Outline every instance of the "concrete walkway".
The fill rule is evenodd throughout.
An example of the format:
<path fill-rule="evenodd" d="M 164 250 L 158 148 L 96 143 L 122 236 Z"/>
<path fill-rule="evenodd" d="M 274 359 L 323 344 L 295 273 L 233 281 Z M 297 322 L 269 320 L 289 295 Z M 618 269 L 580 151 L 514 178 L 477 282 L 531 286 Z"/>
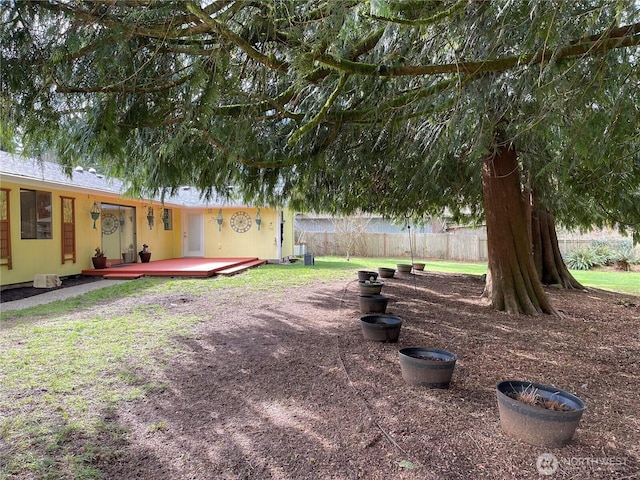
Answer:
<path fill-rule="evenodd" d="M 23 299 L 9 302 L 4 302 L 0 303 L 0 312 L 4 312 L 14 310 L 19 310 L 39 305 L 50 303 L 59 300 L 63 300 L 81 295 L 88 292 L 131 280 L 100 280 L 94 282 L 58 289 L 48 292 Z"/>

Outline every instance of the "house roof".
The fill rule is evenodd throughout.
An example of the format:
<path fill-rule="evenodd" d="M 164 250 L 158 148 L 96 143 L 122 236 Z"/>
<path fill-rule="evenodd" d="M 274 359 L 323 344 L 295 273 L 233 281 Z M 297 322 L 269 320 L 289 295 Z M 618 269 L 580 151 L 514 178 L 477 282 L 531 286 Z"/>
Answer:
<path fill-rule="evenodd" d="M 73 171 L 71 177 L 65 174 L 61 166 L 56 163 L 11 154 L 0 150 L 0 178 L 22 184 L 42 188 L 57 188 L 123 198 L 132 198 L 125 195 L 127 184 L 120 179 L 107 177 L 92 169 L 84 169 L 78 166 Z M 208 201 L 203 200 L 198 189 L 186 186 L 179 189 L 175 195 L 165 198 L 164 205 L 188 208 L 209 208 L 229 206 L 242 206 L 241 202 L 225 199 L 216 194 Z M 161 198 L 157 197 L 152 200 L 159 202 Z"/>

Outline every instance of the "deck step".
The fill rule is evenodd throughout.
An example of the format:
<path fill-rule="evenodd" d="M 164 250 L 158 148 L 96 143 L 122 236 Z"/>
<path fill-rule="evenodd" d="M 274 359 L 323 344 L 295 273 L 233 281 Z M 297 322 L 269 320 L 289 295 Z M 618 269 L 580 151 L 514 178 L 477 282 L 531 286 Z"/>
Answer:
<path fill-rule="evenodd" d="M 267 261 L 265 260 L 257 259 L 252 261 L 244 263 L 234 266 L 221 270 L 220 270 L 215 273 L 219 275 L 230 276 L 236 274 L 248 269 L 265 264 Z"/>
<path fill-rule="evenodd" d="M 112 273 L 103 275 L 104 280 L 105 279 L 135 279 L 139 278 L 143 276 L 143 274 L 139 273 Z"/>

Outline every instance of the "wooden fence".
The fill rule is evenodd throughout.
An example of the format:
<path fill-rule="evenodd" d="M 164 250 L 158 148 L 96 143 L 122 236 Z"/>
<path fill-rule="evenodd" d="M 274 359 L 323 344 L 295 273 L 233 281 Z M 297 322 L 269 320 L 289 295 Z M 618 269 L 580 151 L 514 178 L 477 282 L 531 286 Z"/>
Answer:
<path fill-rule="evenodd" d="M 303 253 L 312 253 L 319 256 L 325 255 L 344 256 L 348 255 L 356 257 L 402 258 L 411 258 L 411 252 L 413 248 L 413 259 L 431 259 L 476 262 L 486 262 L 488 257 L 486 236 L 463 234 L 411 234 L 411 246 L 409 234 L 369 233 L 361 233 L 348 236 L 344 234 L 324 232 L 306 232 L 299 236 L 300 242 L 296 247 L 296 252 Z M 559 239 L 559 246 L 562 254 L 591 245 L 592 239 Z"/>

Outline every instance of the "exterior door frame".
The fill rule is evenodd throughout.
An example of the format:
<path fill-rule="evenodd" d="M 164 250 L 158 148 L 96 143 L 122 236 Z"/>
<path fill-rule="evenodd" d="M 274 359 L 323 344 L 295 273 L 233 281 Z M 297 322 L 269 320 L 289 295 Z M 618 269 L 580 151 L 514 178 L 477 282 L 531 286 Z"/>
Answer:
<path fill-rule="evenodd" d="M 182 239 L 182 253 L 183 257 L 204 257 L 204 216 L 203 212 L 197 211 L 190 211 L 186 210 L 182 212 L 182 217 L 184 220 Z"/>

